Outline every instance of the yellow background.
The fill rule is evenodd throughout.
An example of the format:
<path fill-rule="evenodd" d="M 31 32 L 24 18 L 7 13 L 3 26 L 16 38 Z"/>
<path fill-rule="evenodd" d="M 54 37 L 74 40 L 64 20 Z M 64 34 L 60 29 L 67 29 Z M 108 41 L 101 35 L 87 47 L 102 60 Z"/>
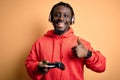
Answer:
<path fill-rule="evenodd" d="M 24 64 L 25 59 L 28 54 L 31 47 L 35 40 L 39 38 L 42 35 L 48 30 L 53 28 L 51 24 L 51 23 L 48 22 L 48 18 L 50 10 L 51 10 L 52 6 L 62 0 L 0 0 L 0 80 L 30 80 L 29 76 L 27 75 L 26 70 Z M 120 70 L 120 19 L 120 0 L 65 0 L 65 2 L 69 2 L 73 8 L 75 13 L 75 24 L 71 26 L 74 30 L 76 35 L 77 35 L 89 41 L 93 47 L 94 49 L 99 50 L 101 51 L 104 56 L 105 56 L 107 61 L 106 70 L 104 73 L 97 73 L 85 68 L 85 80 L 120 80 L 120 74 L 119 76 Z"/>

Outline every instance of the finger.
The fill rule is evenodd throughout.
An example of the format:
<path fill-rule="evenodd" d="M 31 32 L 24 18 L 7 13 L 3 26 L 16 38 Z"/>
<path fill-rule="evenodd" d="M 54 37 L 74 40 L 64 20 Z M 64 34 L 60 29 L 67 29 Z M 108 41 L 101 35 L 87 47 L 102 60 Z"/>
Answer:
<path fill-rule="evenodd" d="M 46 64 L 51 63 L 49 61 L 45 60 L 41 61 L 43 62 L 43 66 L 46 68 L 48 68 L 48 65 Z"/>
<path fill-rule="evenodd" d="M 45 71 L 44 72 L 46 73 L 50 70 L 47 68 L 43 70 Z"/>
<path fill-rule="evenodd" d="M 82 44 L 78 36 L 77 41 L 78 45 Z"/>
<path fill-rule="evenodd" d="M 51 63 L 48 61 L 46 61 L 46 63 Z"/>
<path fill-rule="evenodd" d="M 76 48 L 76 46 L 72 47 L 72 50 L 75 50 Z"/>
<path fill-rule="evenodd" d="M 48 65 L 44 64 L 39 64 L 39 68 L 42 69 L 47 69 L 48 67 Z"/>
<path fill-rule="evenodd" d="M 50 61 L 48 61 L 43 60 L 39 62 L 39 67 L 46 68 L 49 66 L 46 64 Z"/>
<path fill-rule="evenodd" d="M 42 60 L 42 64 L 45 64 L 50 63 L 50 62 L 46 60 Z"/>
<path fill-rule="evenodd" d="M 75 55 L 77 51 L 76 50 L 72 50 L 73 55 L 75 52 Z"/>
<path fill-rule="evenodd" d="M 72 52 L 74 57 L 78 57 L 77 56 L 76 50 L 75 52 Z"/>

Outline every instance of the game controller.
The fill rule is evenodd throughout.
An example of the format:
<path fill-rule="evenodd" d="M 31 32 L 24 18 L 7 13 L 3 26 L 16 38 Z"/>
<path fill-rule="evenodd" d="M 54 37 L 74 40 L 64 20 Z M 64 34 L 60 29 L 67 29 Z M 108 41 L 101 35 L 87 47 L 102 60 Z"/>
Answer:
<path fill-rule="evenodd" d="M 61 70 L 65 70 L 65 65 L 61 62 L 56 62 L 54 63 L 47 63 L 49 69 L 54 68 L 59 68 Z"/>

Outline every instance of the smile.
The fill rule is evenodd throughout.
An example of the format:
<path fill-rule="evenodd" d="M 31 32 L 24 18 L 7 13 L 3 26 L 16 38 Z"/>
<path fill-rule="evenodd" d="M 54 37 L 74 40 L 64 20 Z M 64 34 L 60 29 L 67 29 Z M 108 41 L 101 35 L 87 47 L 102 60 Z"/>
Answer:
<path fill-rule="evenodd" d="M 56 24 L 58 25 L 57 26 L 61 28 L 64 27 L 65 23 L 64 22 L 60 22 Z"/>

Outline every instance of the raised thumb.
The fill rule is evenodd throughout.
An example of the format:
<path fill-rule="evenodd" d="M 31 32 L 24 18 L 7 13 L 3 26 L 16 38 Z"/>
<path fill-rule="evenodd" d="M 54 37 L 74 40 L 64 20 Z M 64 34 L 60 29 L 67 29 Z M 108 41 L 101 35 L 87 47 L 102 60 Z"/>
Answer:
<path fill-rule="evenodd" d="M 79 46 L 81 43 L 80 39 L 79 38 L 78 36 L 77 42 Z"/>

